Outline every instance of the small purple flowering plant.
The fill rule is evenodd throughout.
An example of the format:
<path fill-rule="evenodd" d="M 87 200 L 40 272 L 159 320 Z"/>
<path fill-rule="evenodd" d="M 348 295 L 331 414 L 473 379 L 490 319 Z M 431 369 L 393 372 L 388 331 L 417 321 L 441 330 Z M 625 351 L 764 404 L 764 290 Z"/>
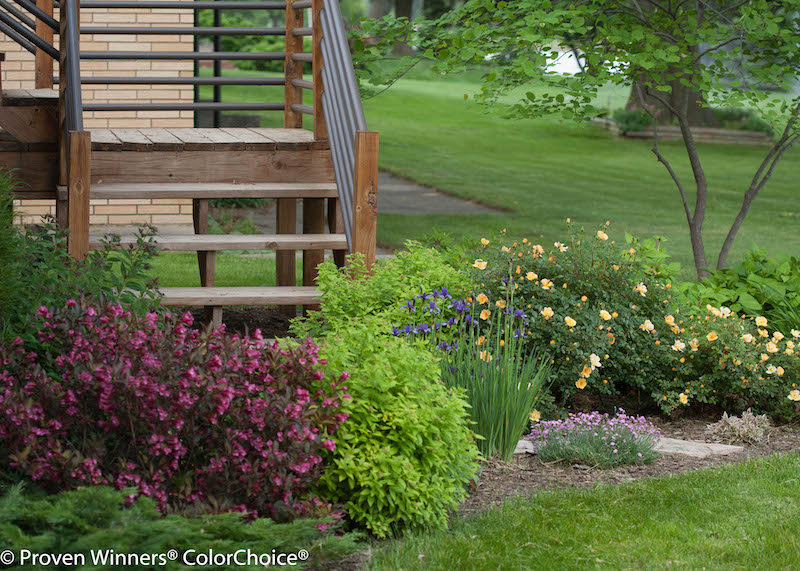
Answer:
<path fill-rule="evenodd" d="M 593 412 L 579 413 L 563 420 L 543 421 L 535 424 L 527 437 L 533 444 L 537 455 L 544 461 L 561 460 L 606 468 L 630 464 L 647 464 L 659 457 L 654 448 L 661 438 L 660 430 L 642 416 L 627 415 L 623 409 L 618 409 L 615 415 Z"/>

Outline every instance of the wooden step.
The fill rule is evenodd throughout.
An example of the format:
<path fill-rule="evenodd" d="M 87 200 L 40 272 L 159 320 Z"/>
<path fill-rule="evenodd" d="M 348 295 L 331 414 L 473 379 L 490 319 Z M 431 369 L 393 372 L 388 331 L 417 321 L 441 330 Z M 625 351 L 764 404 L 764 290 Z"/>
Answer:
<path fill-rule="evenodd" d="M 59 93 L 57 89 L 8 89 L 2 91 L 2 100 L 4 106 L 53 106 L 57 105 L 59 97 Z"/>
<path fill-rule="evenodd" d="M 297 286 L 295 287 L 163 287 L 159 289 L 163 295 L 161 303 L 166 306 L 204 306 L 208 307 L 237 306 L 294 305 L 318 305 L 322 299 L 322 292 L 315 287 Z"/>
<path fill-rule="evenodd" d="M 159 235 L 155 237 L 155 243 L 160 250 L 167 251 L 186 251 L 190 252 L 203 251 L 260 250 L 343 250 L 348 248 L 345 234 L 286 234 L 244 235 L 224 234 L 220 235 L 210 234 L 184 235 Z M 120 238 L 120 245 L 124 247 L 130 247 L 135 245 L 137 241 L 136 236 L 127 235 Z M 101 247 L 101 241 L 102 235 L 90 235 L 90 248 L 95 249 Z"/>
<path fill-rule="evenodd" d="M 175 183 L 153 184 L 123 183 L 101 183 L 91 185 L 91 199 L 157 199 L 180 198 L 212 199 L 219 198 L 336 198 L 338 195 L 335 183 L 260 183 L 238 184 L 212 183 Z M 68 189 L 64 186 L 58 186 L 59 199 L 66 200 Z"/>

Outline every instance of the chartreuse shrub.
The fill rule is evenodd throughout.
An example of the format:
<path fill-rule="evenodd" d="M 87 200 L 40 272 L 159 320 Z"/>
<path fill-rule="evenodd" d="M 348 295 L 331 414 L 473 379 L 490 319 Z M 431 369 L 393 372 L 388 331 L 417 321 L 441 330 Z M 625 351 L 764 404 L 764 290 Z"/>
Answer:
<path fill-rule="evenodd" d="M 289 349 L 265 342 L 257 331 L 253 338 L 226 335 L 223 330 L 192 330 L 192 317 L 150 314 L 140 317 L 113 303 L 98 306 L 70 300 L 61 308 L 40 307 L 34 325 L 39 342 L 49 350 L 41 355 L 29 350 L 22 338 L 0 346 L 0 410 L 0 467 L 14 470 L 50 492 L 100 484 L 136 489 L 129 497 L 150 496 L 162 511 L 241 511 L 282 521 L 327 508 L 311 492 L 324 468 L 323 454 L 336 446 L 330 437 L 349 416 L 341 410 L 342 401 L 349 398 L 341 382 L 347 376 L 327 377 L 316 346 L 309 340 Z"/>
<path fill-rule="evenodd" d="M 529 419 L 538 415 L 537 406 L 542 399 L 549 370 L 549 360 L 527 352 L 523 332 L 528 328 L 529 318 L 522 309 L 516 308 L 513 288 L 506 288 L 506 297 L 490 305 L 486 294 L 478 294 L 473 303 L 471 295 L 465 300 L 453 299 L 445 287 L 429 293 L 422 292 L 406 303 L 409 322 L 401 328 L 393 327 L 393 335 L 404 337 L 416 345 L 441 353 L 442 378 L 447 386 L 464 390 L 469 404 L 469 411 L 473 431 L 479 436 L 478 447 L 485 458 L 497 456 L 506 461 L 510 460 Z M 448 316 L 451 310 L 456 316 Z"/>
<path fill-rule="evenodd" d="M 277 523 L 267 517 L 249 521 L 240 513 L 191 516 L 161 514 L 152 499 L 141 496 L 131 503 L 128 499 L 129 491 L 118 491 L 108 486 L 91 486 L 52 495 L 40 494 L 17 485 L 4 491 L 0 498 L 0 545 L 17 553 L 24 548 L 35 553 L 84 553 L 87 564 L 81 569 L 105 569 L 134 568 L 123 565 L 105 564 L 92 565 L 91 550 L 111 551 L 115 554 L 166 554 L 171 548 L 179 551 L 179 559 L 164 566 L 142 567 L 172 570 L 193 569 L 198 567 L 183 564 L 182 557 L 190 549 L 200 553 L 216 552 L 228 555 L 242 549 L 255 554 L 294 553 L 304 548 L 310 557 L 303 564 L 318 564 L 324 561 L 337 559 L 359 550 L 358 535 L 341 533 L 337 522 L 333 518 L 299 519 L 290 523 Z M 236 566 L 240 569 L 264 569 L 259 565 Z"/>
<path fill-rule="evenodd" d="M 353 320 L 377 322 L 376 331 L 383 326 L 388 335 L 392 326 L 406 319 L 403 313 L 403 304 L 421 290 L 430 291 L 436 288 L 447 287 L 452 292 L 466 291 L 469 283 L 467 274 L 449 265 L 443 255 L 433 249 L 423 247 L 413 242 L 408 242 L 408 251 L 401 252 L 394 258 L 387 260 L 379 260 L 372 273 L 367 272 L 361 256 L 351 255 L 347 266 L 339 269 L 331 260 L 319 265 L 318 285 L 325 295 L 320 311 L 311 314 L 310 318 L 294 320 L 292 330 L 300 337 L 316 337 L 345 326 Z"/>
<path fill-rule="evenodd" d="M 439 361 L 431 352 L 412 346 L 404 340 L 385 335 L 383 331 L 355 320 L 350 325 L 330 332 L 320 353 L 328 360 L 328 368 L 335 376 L 341 371 L 350 372 L 347 387 L 352 398 L 342 405 L 350 416 L 334 436 L 336 445 L 320 484 L 320 495 L 332 502 L 342 504 L 352 522 L 379 537 L 409 530 L 446 527 L 449 512 L 466 496 L 467 485 L 476 473 L 479 454 L 469 427 L 467 406 L 462 389 L 447 388 L 441 381 Z"/>

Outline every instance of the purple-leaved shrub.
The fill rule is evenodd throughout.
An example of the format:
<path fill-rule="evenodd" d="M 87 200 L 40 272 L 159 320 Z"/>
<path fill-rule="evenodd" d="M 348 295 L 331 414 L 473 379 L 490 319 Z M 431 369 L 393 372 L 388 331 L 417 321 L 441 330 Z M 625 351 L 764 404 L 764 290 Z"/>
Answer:
<path fill-rule="evenodd" d="M 48 490 L 59 491 L 94 483 L 138 490 L 130 499 L 139 494 L 153 498 L 162 511 L 243 511 L 284 521 L 305 513 L 325 511 L 324 503 L 310 493 L 322 474 L 324 451 L 336 448 L 332 435 L 349 416 L 339 406 L 348 397 L 345 372 L 336 378 L 326 377 L 317 347 L 309 339 L 289 349 L 263 340 L 257 330 L 252 338 L 226 334 L 223 330 L 193 330 L 191 315 L 133 315 L 118 304 L 95 306 L 69 299 L 64 308 L 40 307 L 35 321 L 41 354 L 28 350 L 21 338 L 0 348 L 0 470 L 17 470 Z"/>

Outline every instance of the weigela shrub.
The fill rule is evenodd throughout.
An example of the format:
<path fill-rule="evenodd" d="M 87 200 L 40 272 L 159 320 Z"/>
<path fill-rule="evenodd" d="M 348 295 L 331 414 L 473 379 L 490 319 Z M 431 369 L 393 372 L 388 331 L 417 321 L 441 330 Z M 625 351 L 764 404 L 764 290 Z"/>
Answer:
<path fill-rule="evenodd" d="M 223 330 L 199 332 L 191 328 L 192 317 L 149 314 L 139 317 L 112 303 L 97 307 L 69 300 L 63 309 L 40 308 L 34 321 L 39 342 L 50 350 L 41 356 L 28 350 L 21 338 L 0 348 L 0 466 L 10 466 L 47 489 L 60 491 L 90 484 L 107 484 L 119 488 L 132 487 L 155 500 L 162 510 L 243 511 L 285 520 L 319 506 L 321 501 L 308 495 L 323 470 L 323 453 L 336 447 L 331 436 L 347 418 L 340 405 L 349 396 L 344 385 L 346 372 L 334 379 L 325 375 L 317 347 L 309 341 L 288 350 L 262 340 L 258 331 L 253 338 L 226 335 Z"/>
<path fill-rule="evenodd" d="M 388 332 L 392 325 L 408 318 L 403 313 L 403 304 L 422 289 L 428 291 L 443 287 L 449 288 L 455 294 L 467 289 L 468 281 L 467 275 L 447 264 L 443 256 L 434 249 L 425 248 L 413 242 L 408 242 L 408 251 L 401 252 L 393 259 L 379 261 L 371 272 L 367 272 L 361 255 L 350 255 L 347 267 L 339 268 L 330 260 L 319 266 L 318 286 L 323 293 L 324 302 L 319 311 L 313 313 L 307 318 L 293 320 L 292 331 L 300 337 L 318 337 L 339 327 L 345 327 L 352 320 L 380 322 Z"/>
<path fill-rule="evenodd" d="M 477 471 L 478 452 L 469 425 L 467 407 L 463 391 L 447 388 L 440 380 L 440 365 L 432 353 L 412 346 L 404 340 L 386 336 L 385 331 L 354 321 L 350 326 L 330 333 L 321 352 L 327 358 L 330 371 L 349 371 L 348 389 L 353 398 L 344 403 L 350 418 L 335 435 L 336 445 L 321 482 L 322 495 L 335 503 L 343 503 L 352 522 L 383 538 L 393 532 L 445 527 L 450 513 L 467 494 L 467 485 Z"/>
<path fill-rule="evenodd" d="M 563 399 L 588 386 L 607 395 L 634 388 L 651 393 L 655 379 L 665 375 L 664 368 L 653 360 L 650 339 L 641 336 L 639 327 L 646 319 L 667 313 L 672 302 L 671 286 L 642 270 L 651 267 L 635 246 L 622 251 L 607 238 L 607 224 L 588 237 L 572 228 L 568 241 L 545 247 L 528 241 L 499 243 L 483 240 L 483 247 L 470 262 L 476 291 L 490 311 L 495 310 L 495 303 L 507 299 L 507 290 L 513 289 L 516 306 L 529 316 L 529 324 L 523 336 L 531 354 L 545 350 L 551 357 L 553 388 Z"/>

